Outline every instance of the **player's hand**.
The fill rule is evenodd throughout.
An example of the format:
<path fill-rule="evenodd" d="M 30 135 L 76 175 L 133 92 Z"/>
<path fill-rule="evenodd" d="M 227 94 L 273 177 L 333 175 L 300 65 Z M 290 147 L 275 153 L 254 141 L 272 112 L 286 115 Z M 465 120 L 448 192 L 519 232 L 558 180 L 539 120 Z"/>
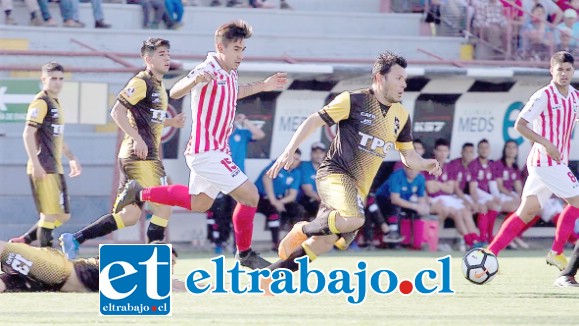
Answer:
<path fill-rule="evenodd" d="M 480 204 L 479 203 L 477 210 L 480 213 L 484 214 L 488 213 L 488 209 L 486 205 Z"/>
<path fill-rule="evenodd" d="M 35 179 L 44 179 L 47 175 L 47 174 L 44 169 L 41 165 L 34 165 L 32 168 L 32 174 Z"/>
<path fill-rule="evenodd" d="M 184 113 L 180 113 L 175 116 L 176 117 L 166 119 L 166 125 L 171 127 L 180 128 L 184 127 L 185 122 L 185 118 Z"/>
<path fill-rule="evenodd" d="M 558 163 L 560 163 L 561 159 L 561 154 L 559 150 L 550 142 L 547 142 L 546 146 L 545 144 L 545 148 L 549 156 Z"/>
<path fill-rule="evenodd" d="M 136 156 L 141 159 L 145 160 L 148 154 L 148 148 L 146 144 L 142 138 L 140 137 L 139 137 L 133 141 L 133 150 Z"/>
<path fill-rule="evenodd" d="M 287 73 L 283 73 L 279 72 L 264 80 L 264 91 L 282 90 L 285 85 L 286 85 L 288 81 L 287 77 Z"/>
<path fill-rule="evenodd" d="M 430 214 L 430 207 L 426 204 L 419 204 L 417 208 L 417 213 L 422 216 L 426 216 Z"/>
<path fill-rule="evenodd" d="M 69 175 L 68 176 L 72 178 L 79 176 L 81 173 L 81 166 L 79 162 L 75 159 L 69 161 L 70 171 Z"/>
<path fill-rule="evenodd" d="M 196 74 L 197 76 L 195 77 L 194 82 L 196 84 L 207 83 L 216 79 L 216 76 L 209 72 L 201 71 L 197 73 Z M 195 73 L 193 74 L 194 75 L 195 75 Z"/>
<path fill-rule="evenodd" d="M 266 175 L 271 179 L 272 179 L 276 178 L 281 169 L 284 168 L 287 170 L 289 170 L 293 162 L 294 158 L 293 152 L 289 153 L 288 151 L 284 151 L 267 172 Z"/>
<path fill-rule="evenodd" d="M 442 169 L 440 163 L 435 159 L 426 159 L 425 162 L 425 170 L 430 174 L 436 176 L 440 176 L 442 173 Z"/>

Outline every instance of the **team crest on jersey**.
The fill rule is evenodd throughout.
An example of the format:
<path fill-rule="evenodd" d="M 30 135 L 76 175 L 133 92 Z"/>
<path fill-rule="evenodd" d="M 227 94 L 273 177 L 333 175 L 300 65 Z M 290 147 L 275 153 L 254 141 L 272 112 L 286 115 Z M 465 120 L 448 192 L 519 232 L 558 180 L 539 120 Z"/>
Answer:
<path fill-rule="evenodd" d="M 398 117 L 395 117 L 394 122 L 395 127 L 394 128 L 394 135 L 397 136 L 400 128 L 400 121 Z"/>
<path fill-rule="evenodd" d="M 503 180 L 508 180 L 509 178 L 509 176 L 508 171 L 504 170 L 506 171 L 503 171 Z M 513 173 L 513 177 L 514 179 L 514 175 Z"/>
<path fill-rule="evenodd" d="M 127 97 L 131 97 L 134 93 L 135 92 L 135 88 L 133 87 L 129 87 L 127 88 L 126 88 L 124 92 Z"/>
<path fill-rule="evenodd" d="M 32 119 L 34 119 L 38 118 L 39 113 L 39 109 L 37 108 L 31 108 L 28 112 L 28 117 Z"/>

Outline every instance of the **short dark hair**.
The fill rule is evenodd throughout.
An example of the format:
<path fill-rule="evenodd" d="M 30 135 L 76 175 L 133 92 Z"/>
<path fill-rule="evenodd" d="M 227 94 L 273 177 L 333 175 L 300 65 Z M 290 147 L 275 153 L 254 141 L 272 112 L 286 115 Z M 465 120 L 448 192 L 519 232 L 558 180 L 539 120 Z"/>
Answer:
<path fill-rule="evenodd" d="M 216 30 L 215 35 L 215 43 L 221 43 L 226 46 L 231 42 L 233 42 L 244 39 L 249 39 L 252 35 L 252 27 L 246 22 L 242 20 L 235 20 L 228 23 L 222 25 Z"/>
<path fill-rule="evenodd" d="M 485 138 L 481 139 L 478 143 L 477 146 L 481 146 L 480 145 L 485 143 L 488 144 L 489 144 L 489 141 Z"/>
<path fill-rule="evenodd" d="M 155 240 L 153 241 L 152 241 L 148 244 L 167 244 L 166 242 L 159 240 Z M 178 257 L 178 254 L 175 248 L 173 247 L 175 246 L 171 246 L 172 250 L 172 254 L 176 255 L 174 256 L 177 257 Z"/>
<path fill-rule="evenodd" d="M 146 55 L 150 55 L 156 51 L 159 47 L 164 46 L 168 48 L 170 48 L 170 42 L 167 40 L 159 38 L 155 38 L 151 37 L 144 41 L 143 42 L 141 49 L 141 56 L 143 57 Z"/>
<path fill-rule="evenodd" d="M 450 145 L 449 141 L 443 138 L 440 138 L 435 141 L 434 149 L 438 148 L 440 146 L 445 146 L 450 147 Z"/>
<path fill-rule="evenodd" d="M 473 147 L 474 149 L 474 144 L 471 142 L 467 142 L 462 145 L 462 150 L 463 150 L 467 147 Z"/>
<path fill-rule="evenodd" d="M 51 62 L 44 64 L 42 67 L 42 73 L 48 73 L 56 71 L 59 71 L 64 73 L 64 69 L 62 65 L 56 62 Z"/>
<path fill-rule="evenodd" d="M 416 138 L 412 140 L 413 144 L 421 144 L 424 148 L 424 143 L 420 140 L 422 139 Z"/>
<path fill-rule="evenodd" d="M 301 156 L 302 153 L 300 149 L 298 147 L 295 152 L 297 154 Z"/>
<path fill-rule="evenodd" d="M 407 62 L 405 58 L 390 51 L 386 51 L 386 52 L 379 54 L 374 64 L 372 71 L 372 80 L 377 74 L 386 75 L 390 72 L 392 66 L 397 65 L 401 66 L 403 68 L 407 68 Z"/>
<path fill-rule="evenodd" d="M 557 64 L 568 63 L 574 64 L 574 58 L 572 54 L 566 51 L 559 51 L 552 55 L 550 62 L 551 66 L 553 66 Z"/>

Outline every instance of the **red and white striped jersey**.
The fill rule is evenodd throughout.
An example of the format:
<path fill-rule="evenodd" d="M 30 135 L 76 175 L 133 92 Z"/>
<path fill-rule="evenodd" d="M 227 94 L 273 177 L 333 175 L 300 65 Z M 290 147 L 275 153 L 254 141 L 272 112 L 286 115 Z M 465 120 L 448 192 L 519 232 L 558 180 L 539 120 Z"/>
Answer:
<path fill-rule="evenodd" d="M 189 155 L 210 151 L 218 151 L 229 152 L 228 139 L 232 131 L 233 123 L 236 107 L 238 92 L 238 75 L 236 70 L 233 70 L 229 73 L 220 66 L 216 59 L 216 53 L 210 51 L 205 61 L 192 70 L 186 78 L 196 78 L 201 71 L 212 74 L 216 77 L 213 81 L 196 85 L 191 91 L 192 128 L 190 138 L 186 147 L 184 154 Z"/>
<path fill-rule="evenodd" d="M 578 116 L 579 100 L 579 92 L 570 85 L 567 97 L 563 96 L 558 90 L 552 81 L 550 84 L 542 88 L 533 94 L 520 113 L 520 117 L 531 123 L 534 132 L 544 137 L 557 147 L 561 154 L 561 164 L 568 165 L 570 150 L 572 133 Z M 533 166 L 549 166 L 558 165 L 547 153 L 545 147 L 539 143 L 534 143 L 527 159 L 527 164 Z"/>

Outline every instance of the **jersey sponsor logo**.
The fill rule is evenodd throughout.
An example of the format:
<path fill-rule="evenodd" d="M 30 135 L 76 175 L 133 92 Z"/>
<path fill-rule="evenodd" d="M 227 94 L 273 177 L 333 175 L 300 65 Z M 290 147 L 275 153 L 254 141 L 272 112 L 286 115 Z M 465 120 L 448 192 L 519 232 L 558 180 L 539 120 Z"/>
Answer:
<path fill-rule="evenodd" d="M 389 150 L 393 148 L 394 144 L 391 142 L 387 142 L 377 137 L 363 133 L 364 132 L 358 132 L 361 137 L 360 141 L 359 146 L 362 150 L 368 151 L 373 154 L 381 157 L 385 157 Z M 382 149 L 382 153 L 378 153 L 376 149 Z"/>
<path fill-rule="evenodd" d="M 51 114 L 54 119 L 58 118 L 59 116 L 58 108 L 52 108 L 51 110 Z"/>
<path fill-rule="evenodd" d="M 64 130 L 64 125 L 56 124 L 51 124 L 51 125 L 53 136 L 58 136 L 63 134 Z"/>
<path fill-rule="evenodd" d="M 162 315 L 166 316 L 171 315 L 171 300 L 172 288 L 171 284 L 172 266 L 172 254 L 171 245 L 166 244 L 150 245 L 128 245 L 104 244 L 99 247 L 100 260 L 99 269 L 99 285 L 100 301 L 99 306 L 101 315 L 129 315 L 133 316 Z"/>
<path fill-rule="evenodd" d="M 151 121 L 155 123 L 163 123 L 167 116 L 167 112 L 163 110 L 151 109 L 148 110 L 151 112 Z"/>

